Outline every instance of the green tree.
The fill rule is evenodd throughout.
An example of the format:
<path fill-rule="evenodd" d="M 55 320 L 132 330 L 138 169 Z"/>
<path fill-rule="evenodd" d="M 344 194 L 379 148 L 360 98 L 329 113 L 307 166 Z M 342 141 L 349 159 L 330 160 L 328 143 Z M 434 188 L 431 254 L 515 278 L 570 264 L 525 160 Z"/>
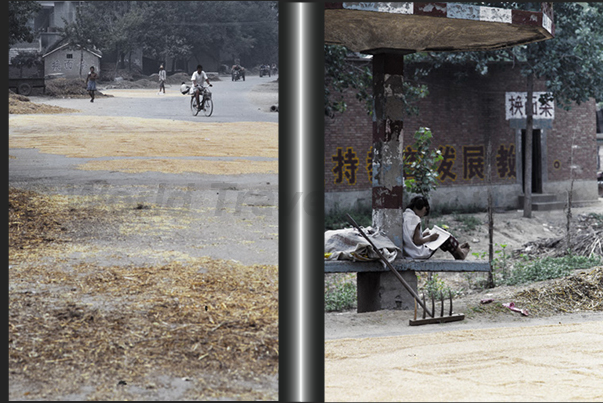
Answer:
<path fill-rule="evenodd" d="M 122 69 L 126 67 L 124 62 L 126 55 L 142 45 L 143 34 L 149 25 L 145 17 L 143 4 L 131 1 L 85 1 L 78 7 L 75 20 L 72 24 L 67 22 L 62 30 L 63 35 L 71 44 L 85 48 L 98 48 L 104 53 L 114 52 Z"/>
<path fill-rule="evenodd" d="M 351 89 L 355 90 L 355 96 L 358 101 L 367 103 L 366 104 L 368 114 L 372 112 L 372 99 L 370 95 L 372 92 L 372 68 L 371 59 L 367 58 L 365 63 L 354 63 L 349 60 L 352 54 L 345 46 L 337 45 L 324 45 L 325 92 L 324 93 L 324 99 L 325 115 L 333 116 L 334 112 L 343 112 L 347 109 L 347 105 L 344 99 L 344 94 L 346 90 Z"/>
<path fill-rule="evenodd" d="M 603 100 L 603 55 L 603 3 L 554 2 L 555 38 L 548 40 L 495 51 L 442 53 L 422 53 L 409 56 L 409 60 L 427 62 L 431 65 L 427 70 L 443 67 L 449 63 L 471 66 L 477 71 L 483 74 L 487 74 L 489 62 L 512 61 L 521 67 L 521 72 L 527 79 L 528 102 L 531 103 L 534 79 L 545 79 L 548 92 L 545 98 L 553 96 L 558 106 L 568 110 L 573 102 L 579 104 L 591 98 Z M 512 9 L 539 11 L 541 3 L 519 2 L 476 2 L 472 4 Z M 526 149 L 531 149 L 532 129 L 532 108 L 527 104 L 526 135 Z M 526 180 L 524 216 L 531 217 L 531 182 Z M 531 178 L 532 161 L 529 152 L 526 157 L 525 176 Z"/>
<path fill-rule="evenodd" d="M 9 21 L 9 47 L 19 42 L 32 42 L 34 39 L 34 33 L 28 25 L 29 19 L 37 13 L 41 8 L 40 2 L 35 1 L 26 1 L 8 1 Z"/>
<path fill-rule="evenodd" d="M 96 1 L 82 3 L 78 10 L 75 23 L 67 24 L 63 33 L 73 43 L 89 46 L 93 45 L 103 51 L 116 54 L 122 65 L 127 54 L 135 49 L 142 48 L 146 55 L 162 60 L 173 58 L 198 61 L 201 54 L 208 56 L 219 62 L 226 55 L 230 58 L 239 58 L 247 63 L 273 63 L 278 61 L 278 11 L 277 2 L 253 1 L 171 1 L 150 1 L 146 2 L 124 1 Z"/>
<path fill-rule="evenodd" d="M 372 116 L 373 109 L 372 88 L 373 84 L 372 63 L 372 58 L 355 54 L 342 45 L 324 45 L 324 64 L 325 74 L 324 105 L 325 115 L 333 117 L 335 112 L 342 113 L 348 108 L 344 97 L 345 92 L 350 90 L 355 92 L 355 99 L 365 104 L 367 113 Z M 402 98 L 407 114 L 418 114 L 416 103 L 419 99 L 426 97 L 428 93 L 427 86 L 417 83 L 417 76 L 406 78 L 403 84 L 404 92 Z M 351 59 L 357 60 L 352 63 Z"/>

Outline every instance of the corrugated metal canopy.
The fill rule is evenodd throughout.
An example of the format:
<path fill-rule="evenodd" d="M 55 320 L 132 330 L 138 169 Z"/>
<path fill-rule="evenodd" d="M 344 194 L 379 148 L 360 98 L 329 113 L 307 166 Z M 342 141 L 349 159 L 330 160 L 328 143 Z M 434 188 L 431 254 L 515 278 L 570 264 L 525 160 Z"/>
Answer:
<path fill-rule="evenodd" d="M 344 45 L 352 51 L 370 54 L 387 52 L 410 53 L 421 51 L 473 51 L 498 49 L 550 39 L 554 37 L 554 23 L 551 3 L 543 3 L 542 11 L 536 12 L 469 5 L 460 3 L 428 3 L 394 2 L 373 3 L 367 2 L 325 3 L 325 43 Z"/>

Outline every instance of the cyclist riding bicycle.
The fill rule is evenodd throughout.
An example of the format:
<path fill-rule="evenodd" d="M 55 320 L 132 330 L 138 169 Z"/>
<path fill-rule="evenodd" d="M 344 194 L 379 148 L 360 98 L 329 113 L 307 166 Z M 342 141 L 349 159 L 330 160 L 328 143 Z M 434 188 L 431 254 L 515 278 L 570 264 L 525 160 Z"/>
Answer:
<path fill-rule="evenodd" d="M 192 83 L 191 92 L 193 92 L 195 96 L 199 109 L 203 109 L 205 100 L 203 98 L 200 103 L 199 94 L 203 91 L 205 91 L 205 82 L 211 87 L 213 86 L 209 81 L 207 76 L 203 69 L 202 65 L 199 64 L 196 71 L 192 75 L 191 79 Z"/>

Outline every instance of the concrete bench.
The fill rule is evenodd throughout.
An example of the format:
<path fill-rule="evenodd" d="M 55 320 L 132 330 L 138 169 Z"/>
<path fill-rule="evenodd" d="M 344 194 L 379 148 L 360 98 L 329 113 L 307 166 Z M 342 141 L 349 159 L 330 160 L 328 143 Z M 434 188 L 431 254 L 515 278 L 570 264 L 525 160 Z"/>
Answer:
<path fill-rule="evenodd" d="M 324 273 L 357 273 L 357 312 L 370 312 L 382 309 L 414 309 L 414 298 L 403 286 L 393 273 L 379 261 L 366 262 L 340 261 L 324 261 Z M 408 284 L 416 290 L 417 286 L 416 271 L 425 272 L 490 272 L 491 266 L 489 261 L 437 260 L 439 259 L 419 260 L 399 258 L 392 262 L 393 267 L 399 272 Z"/>
<path fill-rule="evenodd" d="M 469 261 L 437 259 L 422 260 L 406 259 L 395 259 L 392 264 L 396 270 L 401 271 L 408 271 L 406 270 L 429 272 L 490 272 L 490 263 L 487 261 Z M 391 270 L 384 266 L 380 261 L 364 262 L 357 262 L 342 260 L 335 261 L 325 261 L 324 273 L 370 272 L 388 272 Z"/>

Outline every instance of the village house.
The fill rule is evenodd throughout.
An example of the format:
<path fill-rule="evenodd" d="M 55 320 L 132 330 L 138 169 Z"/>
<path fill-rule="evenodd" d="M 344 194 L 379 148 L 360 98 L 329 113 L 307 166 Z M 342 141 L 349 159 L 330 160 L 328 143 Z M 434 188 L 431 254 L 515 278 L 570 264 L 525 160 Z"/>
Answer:
<path fill-rule="evenodd" d="M 412 158 L 415 131 L 422 127 L 429 127 L 433 134 L 432 146 L 441 150 L 443 157 L 438 169 L 439 177 L 438 188 L 431 194 L 432 206 L 437 209 L 484 209 L 487 205 L 487 163 L 491 164 L 491 180 L 494 209 L 523 209 L 523 188 L 526 180 L 531 180 L 534 210 L 559 209 L 565 205 L 569 189 L 573 188 L 573 204 L 578 205 L 596 201 L 598 197 L 597 179 L 598 161 L 596 104 L 594 98 L 580 105 L 574 104 L 569 112 L 552 102 L 541 104 L 537 102 L 539 95 L 546 91 L 544 80 L 536 81 L 534 100 L 534 125 L 532 150 L 525 150 L 525 126 L 526 78 L 521 75 L 519 67 L 511 64 L 490 65 L 486 75 L 481 75 L 469 67 L 452 66 L 434 71 L 422 79 L 428 87 L 429 95 L 418 102 L 419 115 L 404 117 L 403 138 L 404 153 Z M 325 118 L 325 212 L 337 208 L 344 209 L 371 205 L 373 122 L 364 105 L 355 99 L 354 92 L 346 93 L 347 112 Z M 533 168 L 532 178 L 524 178 L 525 155 L 531 153 Z M 413 69 L 419 66 L 408 63 L 405 67 L 405 75 L 410 77 Z M 491 142 L 491 157 L 487 158 L 488 137 Z"/>
<path fill-rule="evenodd" d="M 102 56 L 99 52 L 76 46 L 66 43 L 47 53 L 42 56 L 44 63 L 44 76 L 48 78 L 58 77 L 73 78 L 85 77 L 91 66 L 94 66 L 97 73 L 101 74 L 101 60 Z"/>

